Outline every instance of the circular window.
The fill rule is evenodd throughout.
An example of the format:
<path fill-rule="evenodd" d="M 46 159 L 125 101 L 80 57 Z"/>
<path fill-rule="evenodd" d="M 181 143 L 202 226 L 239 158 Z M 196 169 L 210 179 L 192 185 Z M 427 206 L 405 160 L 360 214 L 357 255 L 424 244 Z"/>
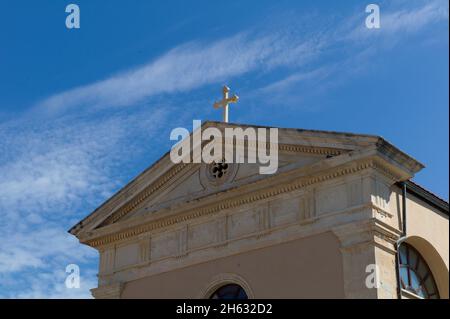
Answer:
<path fill-rule="evenodd" d="M 209 165 L 208 169 L 209 175 L 213 180 L 216 180 L 227 177 L 225 176 L 229 170 L 230 166 L 230 164 L 226 163 L 224 158 L 222 161 L 218 162 L 214 162 Z"/>
<path fill-rule="evenodd" d="M 412 293 L 424 299 L 438 299 L 439 295 L 434 278 L 427 264 L 418 251 L 411 246 L 405 243 L 402 243 L 399 248 L 400 276 L 402 289 Z"/>
<path fill-rule="evenodd" d="M 234 284 L 227 284 L 217 289 L 210 297 L 210 299 L 248 299 L 248 297 L 245 291 L 240 285 Z"/>
<path fill-rule="evenodd" d="M 238 164 L 227 162 L 224 157 L 222 160 L 213 162 L 208 164 L 203 164 L 200 171 L 200 181 L 205 188 L 211 187 L 219 187 L 232 181 L 236 175 L 238 168 Z"/>

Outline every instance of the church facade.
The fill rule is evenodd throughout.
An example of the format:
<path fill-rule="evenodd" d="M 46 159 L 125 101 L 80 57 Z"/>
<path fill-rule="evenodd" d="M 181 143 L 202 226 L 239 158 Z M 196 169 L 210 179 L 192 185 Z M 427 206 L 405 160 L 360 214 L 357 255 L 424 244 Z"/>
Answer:
<path fill-rule="evenodd" d="M 95 298 L 423 298 L 449 298 L 449 244 L 448 203 L 410 181 L 424 166 L 379 136 L 279 128 L 278 133 L 278 172 L 271 175 L 260 175 L 257 165 L 248 163 L 183 163 L 175 164 L 165 155 L 69 231 L 81 242 L 98 250 L 100 257 L 97 288 L 91 290 Z M 238 125 L 218 122 L 205 122 L 202 128 L 215 127 L 221 130 Z M 252 144 L 235 140 L 235 144 L 248 149 Z"/>

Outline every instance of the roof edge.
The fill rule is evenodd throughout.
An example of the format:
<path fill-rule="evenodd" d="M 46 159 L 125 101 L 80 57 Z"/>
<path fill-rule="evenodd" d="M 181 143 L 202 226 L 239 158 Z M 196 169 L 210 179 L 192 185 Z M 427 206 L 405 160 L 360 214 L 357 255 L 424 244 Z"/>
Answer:
<path fill-rule="evenodd" d="M 413 195 L 422 200 L 428 204 L 439 210 L 446 215 L 449 216 L 449 203 L 445 200 L 441 198 L 425 188 L 411 180 L 405 181 L 406 187 L 407 192 Z M 401 187 L 403 182 L 398 182 L 397 186 Z"/>
<path fill-rule="evenodd" d="M 375 142 L 377 146 L 381 146 L 390 151 L 389 152 L 399 153 L 403 159 L 405 159 L 414 173 L 423 168 L 425 166 L 415 159 L 399 149 L 395 146 L 380 136 L 376 135 L 331 131 L 306 129 L 292 128 L 284 128 L 280 127 L 251 124 L 233 123 L 226 123 L 218 121 L 204 120 L 199 127 L 193 129 L 193 131 L 188 135 L 190 136 L 198 129 L 204 129 L 211 126 L 235 126 L 248 127 L 271 128 L 276 128 L 282 130 L 301 133 L 334 134 L 345 137 L 345 136 L 352 137 L 363 137 Z M 69 233 L 76 236 L 85 224 L 89 222 L 94 214 L 98 212 L 114 199 L 124 193 L 129 186 L 133 184 L 146 173 L 150 171 L 163 161 L 170 153 L 170 150 L 166 152 L 157 160 L 151 165 L 137 175 L 112 195 L 100 205 L 68 230 Z"/>

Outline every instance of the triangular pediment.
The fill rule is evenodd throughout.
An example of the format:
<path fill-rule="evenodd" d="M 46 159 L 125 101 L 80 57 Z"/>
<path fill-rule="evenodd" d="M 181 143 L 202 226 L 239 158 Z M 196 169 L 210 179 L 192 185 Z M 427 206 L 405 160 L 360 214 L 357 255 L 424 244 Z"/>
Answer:
<path fill-rule="evenodd" d="M 242 186 L 252 182 L 258 181 L 273 176 L 259 174 L 259 165 L 248 163 L 227 163 L 228 167 L 221 178 L 216 178 L 208 173 L 214 168 L 214 164 L 188 164 L 185 169 L 176 175 L 162 188 L 152 196 L 145 201 L 136 209 L 125 217 L 126 219 L 143 214 L 147 214 L 172 207 L 182 204 L 200 200 L 206 197 Z M 291 154 L 279 154 L 279 169 L 282 171 L 292 165 L 296 167 L 311 165 L 325 159 L 327 155 Z"/>
<path fill-rule="evenodd" d="M 218 164 L 192 163 L 173 164 L 168 153 L 132 181 L 85 219 L 71 229 L 71 233 L 76 235 L 81 232 L 90 232 L 103 227 L 143 215 L 147 215 L 194 202 L 200 202 L 224 192 L 238 192 L 240 188 L 248 184 L 257 183 L 265 179 L 303 167 L 310 167 L 327 160 L 347 153 L 378 146 L 382 138 L 375 136 L 319 131 L 288 129 L 278 129 L 278 171 L 274 174 L 260 174 L 260 164 L 248 163 L 226 163 L 225 167 L 219 165 L 223 175 L 212 173 Z M 237 124 L 206 122 L 198 129 L 203 130 L 209 127 L 214 127 L 223 130 L 228 127 L 237 127 Z M 239 126 L 245 129 L 252 126 Z"/>

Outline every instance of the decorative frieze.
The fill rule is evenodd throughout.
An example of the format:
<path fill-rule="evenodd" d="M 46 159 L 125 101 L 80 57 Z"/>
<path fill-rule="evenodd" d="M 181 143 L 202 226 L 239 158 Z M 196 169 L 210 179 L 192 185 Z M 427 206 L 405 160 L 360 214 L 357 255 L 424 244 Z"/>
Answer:
<path fill-rule="evenodd" d="M 152 236 L 151 247 L 151 259 L 156 260 L 172 256 L 178 255 L 180 250 L 179 247 L 180 240 L 179 237 L 179 232 L 171 231 L 172 232 L 167 232 L 159 234 Z"/>
<path fill-rule="evenodd" d="M 351 207 L 351 206 L 355 206 L 360 205 L 363 203 L 363 189 L 362 178 L 358 178 L 354 180 L 347 181 L 346 185 L 347 201 L 347 205 Z"/>
<path fill-rule="evenodd" d="M 228 238 L 228 216 L 226 213 L 225 215 L 218 218 L 216 222 L 216 239 L 215 244 L 217 245 L 221 245 L 227 242 Z"/>
<path fill-rule="evenodd" d="M 270 208 L 269 215 L 270 213 L 271 226 L 274 227 L 290 224 L 296 223 L 298 220 L 298 209 L 299 211 L 298 202 L 298 197 L 291 197 L 289 198 L 283 197 L 277 199 L 270 202 Z"/>
<path fill-rule="evenodd" d="M 145 236 L 144 238 L 140 240 L 139 245 L 139 250 L 140 248 L 139 255 L 139 259 L 140 263 L 144 263 L 150 261 L 151 253 L 151 237 L 149 236 Z"/>
<path fill-rule="evenodd" d="M 177 174 L 187 166 L 187 164 L 181 163 L 176 165 L 156 181 L 137 194 L 134 199 L 125 204 L 105 220 L 101 225 L 107 225 L 113 223 L 127 214 L 140 205 L 145 200 L 166 184 L 166 182 Z M 334 148 L 318 147 L 295 145 L 279 144 L 279 151 L 293 152 L 298 153 L 305 153 L 329 156 L 335 156 L 343 153 L 343 150 Z M 123 196 L 114 201 L 114 205 L 117 205 L 117 202 L 126 200 L 130 195 L 136 193 L 137 186 L 133 185 L 124 192 Z M 114 207 L 111 202 L 111 204 L 104 208 Z"/>
<path fill-rule="evenodd" d="M 316 218 L 316 204 L 315 191 L 313 190 L 309 190 L 311 191 L 307 191 L 304 195 L 300 197 L 299 202 L 299 207 L 298 211 L 299 215 L 299 223 L 303 224 L 311 222 Z"/>
<path fill-rule="evenodd" d="M 178 257 L 181 257 L 186 255 L 188 251 L 188 226 L 186 225 L 184 225 L 180 231 L 179 229 L 179 237 L 178 235 L 179 242 L 179 246 Z"/>
<path fill-rule="evenodd" d="M 268 203 L 267 203 L 262 206 L 257 208 L 257 210 L 259 217 L 259 231 L 263 233 L 269 230 L 271 226 L 271 222 L 270 215 L 269 207 Z"/>
<path fill-rule="evenodd" d="M 136 264 L 140 262 L 140 243 L 136 242 L 132 242 L 134 243 L 122 244 L 116 247 L 115 258 L 115 268 L 119 269 L 131 265 Z"/>
<path fill-rule="evenodd" d="M 319 216 L 327 214 L 336 210 L 340 210 L 344 209 L 348 206 L 347 201 L 347 193 L 346 184 L 342 183 L 342 184 L 332 186 L 328 188 L 324 188 L 317 191 L 317 215 Z"/>
<path fill-rule="evenodd" d="M 389 210 L 389 203 L 391 191 L 390 185 L 386 183 L 382 180 L 378 178 L 377 178 L 375 183 L 376 187 L 375 192 L 375 197 L 374 202 L 381 208 L 385 210 Z"/>
<path fill-rule="evenodd" d="M 115 257 L 115 249 L 114 247 L 110 247 L 108 248 L 100 251 L 100 263 L 99 267 L 101 275 L 102 274 L 108 274 L 113 272 L 115 264 L 114 265 Z"/>
<path fill-rule="evenodd" d="M 210 221 L 206 222 L 198 223 L 189 225 L 188 229 L 187 244 L 189 250 L 199 249 L 200 248 L 205 247 L 218 242 L 219 237 L 218 233 L 223 231 L 219 230 L 217 224 L 223 221 Z"/>
<path fill-rule="evenodd" d="M 180 213 L 166 217 L 109 235 L 94 239 L 85 241 L 86 244 L 95 247 L 105 245 L 109 243 L 127 239 L 143 233 L 150 232 L 157 229 L 204 216 L 205 216 L 229 209 L 234 209 L 240 206 L 271 198 L 285 193 L 292 192 L 329 180 L 355 173 L 367 169 L 373 169 L 377 170 L 381 164 L 374 160 L 370 160 L 333 170 L 332 172 L 324 173 L 313 176 L 307 176 L 298 179 L 293 182 L 271 187 L 271 188 L 260 190 L 254 193 L 238 196 L 232 199 L 223 200 L 218 203 L 214 203 L 197 209 L 191 209 L 184 213 Z M 332 208 L 331 201 L 325 199 L 326 204 L 320 204 L 322 206 L 316 208 L 316 213 L 318 216 Z M 321 200 L 317 194 L 316 204 L 319 205 Z M 344 198 L 348 197 L 343 186 L 344 190 L 338 189 L 343 192 Z M 325 197 L 335 196 L 327 194 Z M 346 206 L 342 205 L 343 209 Z"/>
<path fill-rule="evenodd" d="M 230 239 L 234 238 L 238 238 L 244 236 L 248 234 L 257 232 L 259 229 L 259 216 L 256 210 L 251 209 L 249 210 L 235 213 L 228 216 L 228 235 Z"/>

